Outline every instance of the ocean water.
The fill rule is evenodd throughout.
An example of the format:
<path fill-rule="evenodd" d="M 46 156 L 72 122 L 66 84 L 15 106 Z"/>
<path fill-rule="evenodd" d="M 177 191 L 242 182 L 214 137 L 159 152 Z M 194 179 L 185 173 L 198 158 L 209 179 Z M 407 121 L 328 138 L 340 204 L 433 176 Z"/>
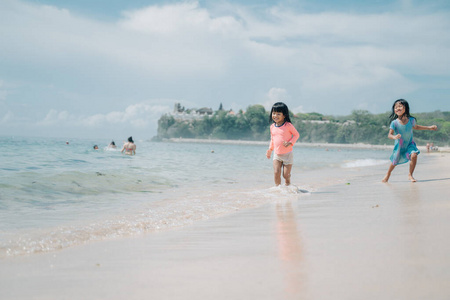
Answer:
<path fill-rule="evenodd" d="M 69 139 L 69 144 L 63 139 L 17 137 L 0 137 L 0 247 L 0 258 L 4 257 L 53 251 L 94 241 L 142 234 L 190 225 L 195 222 L 234 213 L 242 209 L 260 206 L 271 202 L 306 197 L 295 187 L 273 187 L 272 161 L 264 157 L 268 145 L 196 143 L 167 143 L 136 140 L 137 156 L 121 155 L 121 141 L 116 141 L 117 150 L 106 149 L 110 140 Z M 295 183 L 295 172 L 308 172 L 316 170 L 334 168 L 354 168 L 386 163 L 390 153 L 385 150 L 359 149 L 330 149 L 294 147 L 293 183 Z M 313 190 L 315 186 L 297 186 L 301 189 Z M 99 150 L 92 149 L 94 144 L 99 145 Z"/>

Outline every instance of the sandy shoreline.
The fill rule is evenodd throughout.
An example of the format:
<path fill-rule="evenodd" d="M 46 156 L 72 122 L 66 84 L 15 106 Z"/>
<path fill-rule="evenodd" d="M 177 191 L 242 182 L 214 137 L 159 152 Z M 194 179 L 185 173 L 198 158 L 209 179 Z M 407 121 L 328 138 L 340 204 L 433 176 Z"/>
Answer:
<path fill-rule="evenodd" d="M 310 194 L 300 194 L 296 201 L 282 201 L 219 218 L 200 222 L 180 229 L 130 238 L 94 243 L 45 254 L 0 259 L 0 293 L 3 299 L 172 299 L 374 299 L 448 299 L 450 295 L 450 242 L 447 235 L 450 230 L 450 206 L 447 200 L 450 193 L 450 155 L 438 153 L 420 155 L 415 174 L 418 183 L 412 183 L 407 180 L 407 165 L 397 166 L 388 185 L 380 182 L 388 166 L 339 170 L 343 173 L 326 174 L 327 170 L 315 173 L 293 173 L 296 182 L 308 182 L 316 176 L 342 176 L 332 186 L 325 186 Z"/>
<path fill-rule="evenodd" d="M 352 144 L 323 143 L 307 143 L 297 142 L 294 147 L 328 148 L 355 149 L 377 149 L 381 150 L 392 149 L 394 144 L 395 143 L 383 145 L 376 145 L 360 143 Z M 184 143 L 194 143 L 217 144 L 247 145 L 268 145 L 270 141 L 257 141 L 235 140 L 206 139 L 175 138 L 170 139 L 164 139 L 163 142 Z M 439 147 L 437 152 L 450 152 L 450 147 Z M 418 146 L 419 150 L 426 153 L 426 146 Z"/>

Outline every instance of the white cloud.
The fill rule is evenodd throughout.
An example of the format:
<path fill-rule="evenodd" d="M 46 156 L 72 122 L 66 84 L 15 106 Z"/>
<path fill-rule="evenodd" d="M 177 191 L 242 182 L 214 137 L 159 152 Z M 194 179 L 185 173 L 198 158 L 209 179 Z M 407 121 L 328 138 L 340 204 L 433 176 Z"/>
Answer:
<path fill-rule="evenodd" d="M 152 124 L 156 123 L 160 115 L 170 111 L 170 107 L 163 105 L 157 105 L 144 102 L 128 106 L 124 111 L 116 111 L 105 114 L 98 114 L 91 116 L 82 118 L 80 123 L 86 126 L 93 127 L 102 125 L 113 124 L 123 124 L 127 123 L 136 128 L 144 128 Z"/>
<path fill-rule="evenodd" d="M 116 23 L 103 23 L 73 15 L 69 11 L 49 6 L 30 5 L 19 1 L 9 1 L 0 5 L 0 26 L 4 29 L 0 32 L 3 41 L 4 53 L 15 59 L 25 60 L 32 59 L 34 63 L 45 65 L 66 65 L 76 61 L 75 65 L 80 65 L 88 69 L 106 62 L 111 67 L 119 66 L 134 69 L 139 68 L 141 72 L 159 72 L 160 76 L 168 72 L 173 76 L 179 73 L 220 72 L 226 58 L 220 39 L 230 30 L 235 30 L 238 24 L 228 17 L 214 19 L 209 16 L 207 11 L 199 8 L 197 4 L 180 4 L 160 6 L 154 6 L 131 12 L 124 12 L 124 18 Z M 11 18 L 17 11 L 15 18 Z"/>
<path fill-rule="evenodd" d="M 47 114 L 43 120 L 38 122 L 37 125 L 49 126 L 53 126 L 57 124 L 66 124 L 74 120 L 73 119 L 72 115 L 71 117 L 67 111 L 62 111 L 58 112 L 57 110 L 53 109 L 51 109 Z"/>
<path fill-rule="evenodd" d="M 45 58 L 47 62 L 67 63 L 72 55 L 90 64 L 94 56 L 119 64 L 140 68 L 150 71 L 169 72 L 174 76 L 179 72 L 221 72 L 238 56 L 249 57 L 260 63 L 281 63 L 299 68 L 295 71 L 302 74 L 302 67 L 314 68 L 333 61 L 335 67 L 350 63 L 369 68 L 376 64 L 388 68 L 399 67 L 417 71 L 427 68 L 428 73 L 448 74 L 450 63 L 445 57 L 450 45 L 446 37 L 450 23 L 448 13 L 439 13 L 410 16 L 399 13 L 372 14 L 326 13 L 299 13 L 285 8 L 275 7 L 267 11 L 267 16 L 261 16 L 243 7 L 236 8 L 227 15 L 213 17 L 208 10 L 199 6 L 198 2 L 187 2 L 150 6 L 137 10 L 123 12 L 123 18 L 116 23 L 109 24 L 78 17 L 66 10 L 48 6 L 31 5 L 15 1 L 8 1 L 7 9 L 22 12 L 15 17 L 1 22 L 3 39 L 7 49 L 27 54 L 20 57 L 30 57 L 29 49 L 33 49 L 33 58 Z M 440 38 L 440 42 L 436 44 L 436 38 Z"/>
<path fill-rule="evenodd" d="M 171 108 L 165 105 L 155 104 L 151 101 L 129 105 L 124 111 L 115 111 L 104 114 L 96 114 L 88 116 L 76 116 L 65 111 L 58 112 L 57 110 L 51 109 L 43 120 L 38 122 L 37 125 L 42 126 L 56 126 L 54 125 L 81 127 L 95 129 L 116 125 L 128 125 L 134 128 L 143 129 L 150 126 L 154 126 L 161 115 L 170 111 L 171 111 Z"/>
<path fill-rule="evenodd" d="M 290 98 L 288 93 L 286 89 L 282 88 L 272 87 L 268 92 L 266 96 L 267 100 L 266 101 L 263 105 L 266 109 L 266 110 L 270 110 L 273 104 L 277 102 L 285 102 Z"/>
<path fill-rule="evenodd" d="M 135 31 L 156 34 L 161 36 L 174 35 L 178 36 L 185 32 L 190 33 L 221 34 L 225 35 L 235 33 L 241 30 L 241 25 L 233 17 L 229 16 L 219 17 L 213 18 L 207 10 L 199 7 L 198 2 L 184 2 L 169 5 L 151 6 L 137 10 L 123 12 L 125 18 L 118 23 L 121 27 Z"/>
<path fill-rule="evenodd" d="M 274 103 L 279 102 L 284 102 L 289 108 L 289 110 L 295 113 L 304 112 L 303 105 L 298 105 L 298 103 L 292 101 L 292 97 L 291 97 L 286 89 L 282 88 L 272 87 L 269 91 L 266 96 L 267 100 L 263 105 L 264 106 L 266 110 L 270 111 Z"/>
<path fill-rule="evenodd" d="M 180 72 L 184 74 L 189 73 L 205 72 L 210 74 L 221 73 L 225 70 L 232 56 L 237 53 L 241 43 L 239 39 L 242 29 L 241 24 L 231 16 L 213 18 L 206 9 L 200 8 L 197 2 L 185 2 L 177 4 L 156 5 L 137 10 L 124 12 L 124 18 L 117 23 L 118 27 L 124 34 L 132 36 L 139 40 L 130 40 L 131 45 L 128 50 L 135 52 L 137 48 L 145 51 L 133 54 L 129 58 L 139 57 L 138 66 L 145 65 L 150 68 L 160 70 L 164 74 L 168 72 L 177 78 Z"/>

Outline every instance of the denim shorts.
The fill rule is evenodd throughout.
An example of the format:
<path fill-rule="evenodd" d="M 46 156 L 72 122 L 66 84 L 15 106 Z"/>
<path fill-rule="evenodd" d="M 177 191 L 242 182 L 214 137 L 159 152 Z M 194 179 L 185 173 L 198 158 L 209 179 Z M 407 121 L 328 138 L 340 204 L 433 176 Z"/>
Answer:
<path fill-rule="evenodd" d="M 293 163 L 293 153 L 291 150 L 291 152 L 284 154 L 278 154 L 274 153 L 274 158 L 272 159 L 282 162 L 283 165 L 292 165 Z"/>

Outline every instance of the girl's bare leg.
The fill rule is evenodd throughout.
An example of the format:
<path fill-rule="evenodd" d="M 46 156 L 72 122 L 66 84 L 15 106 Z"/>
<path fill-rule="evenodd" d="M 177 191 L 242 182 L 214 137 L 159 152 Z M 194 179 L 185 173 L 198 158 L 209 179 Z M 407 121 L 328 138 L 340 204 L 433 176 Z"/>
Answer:
<path fill-rule="evenodd" d="M 274 176 L 275 185 L 278 186 L 281 184 L 281 178 L 282 166 L 282 162 L 277 160 L 273 160 Z"/>
<path fill-rule="evenodd" d="M 386 182 L 384 183 L 388 182 L 389 179 L 391 174 L 395 167 L 395 165 L 391 164 L 390 165 L 387 173 L 383 179 L 382 182 Z"/>
<path fill-rule="evenodd" d="M 415 182 L 416 182 L 416 180 L 413 176 L 413 173 L 415 169 L 417 161 L 417 154 L 412 152 L 411 157 L 409 172 L 409 177 L 410 181 Z"/>
<path fill-rule="evenodd" d="M 283 168 L 283 177 L 285 180 L 285 185 L 288 186 L 290 185 L 290 181 L 291 175 L 292 165 L 284 165 Z"/>

